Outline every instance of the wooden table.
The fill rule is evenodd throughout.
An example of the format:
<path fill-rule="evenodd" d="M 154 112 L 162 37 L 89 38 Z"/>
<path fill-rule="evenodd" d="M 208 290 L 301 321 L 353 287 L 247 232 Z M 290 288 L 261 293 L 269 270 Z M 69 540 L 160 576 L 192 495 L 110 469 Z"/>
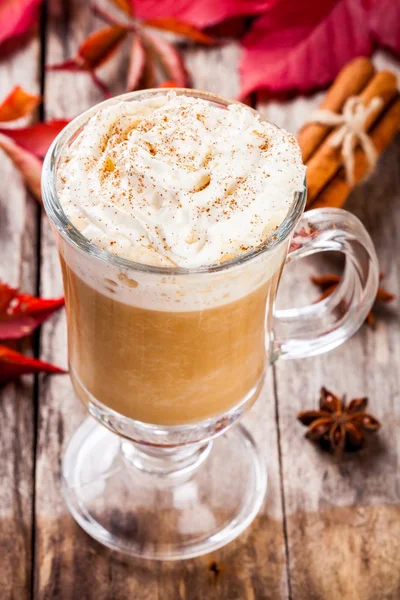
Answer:
<path fill-rule="evenodd" d="M 352 340 L 328 355 L 296 362 L 279 362 L 269 373 L 262 398 L 245 420 L 264 450 L 268 465 L 269 486 L 264 508 L 246 533 L 226 548 L 211 555 L 185 562 L 157 564 L 124 558 L 101 547 L 80 530 L 66 510 L 60 491 L 60 462 L 69 438 L 85 415 L 67 376 L 26 378 L 1 390 L 0 409 L 2 429 L 0 437 L 0 598 L 22 600 L 33 597 L 42 599 L 239 600 L 290 599 L 297 600 L 398 600 L 400 596 L 400 480 L 399 392 L 400 328 L 396 302 L 379 315 L 375 331 L 365 326 Z M 70 56 L 83 38 L 100 24 L 90 11 L 87 2 L 56 0 L 48 2 L 38 35 L 0 64 L 1 98 L 16 84 L 45 96 L 40 118 L 72 117 L 103 98 L 85 75 L 44 72 L 43 62 L 56 63 Z M 0 275 L 8 283 L 48 297 L 62 295 L 61 277 L 55 245 L 47 218 L 27 192 L 11 163 L 2 154 L 0 184 Z M 295 418 L 297 411 L 315 406 L 321 384 L 350 396 L 369 395 L 371 411 L 384 423 L 380 434 L 361 452 L 337 462 L 303 439 L 304 431 Z M 354 193 L 346 206 L 361 218 L 373 237 L 388 289 L 399 295 L 400 213 L 400 139 L 382 157 L 376 174 Z M 192 46 L 184 49 L 194 87 L 233 97 L 238 93 L 237 62 L 240 50 L 233 42 L 221 48 L 207 49 Z M 35 352 L 45 359 L 65 366 L 67 353 L 65 317 L 60 313 L 43 326 L 40 335 L 24 349 Z M 319 100 L 319 96 L 282 102 L 255 103 L 258 109 L 278 124 L 294 131 Z M 287 272 L 279 301 L 288 304 L 311 293 L 306 277 L 318 268 L 329 270 L 329 259 L 305 263 Z M 123 91 L 126 56 L 113 59 L 106 76 L 116 94 Z M 390 58 L 378 55 L 376 61 L 396 68 Z"/>

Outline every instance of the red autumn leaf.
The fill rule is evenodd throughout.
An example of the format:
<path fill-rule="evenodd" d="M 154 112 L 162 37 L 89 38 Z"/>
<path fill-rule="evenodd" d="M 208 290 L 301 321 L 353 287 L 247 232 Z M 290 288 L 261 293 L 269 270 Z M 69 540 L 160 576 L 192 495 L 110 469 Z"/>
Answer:
<path fill-rule="evenodd" d="M 365 0 L 365 4 L 367 12 L 367 17 L 369 26 L 372 33 L 377 42 L 383 46 L 388 48 L 394 52 L 400 53 L 400 2 L 396 0 Z"/>
<path fill-rule="evenodd" d="M 62 63 L 57 64 L 53 65 L 47 65 L 46 68 L 47 70 L 56 71 L 83 71 L 84 69 L 78 63 L 76 58 L 72 58 L 67 60 Z"/>
<path fill-rule="evenodd" d="M 0 43 L 1 43 L 10 38 L 23 34 L 33 26 L 37 20 L 39 6 L 42 2 L 42 0 L 1 0 L 0 5 Z"/>
<path fill-rule="evenodd" d="M 188 87 L 188 76 L 181 56 L 174 46 L 169 42 L 161 37 L 147 31 L 142 33 L 142 36 L 145 43 L 154 55 L 169 79 L 176 81 L 179 87 Z"/>
<path fill-rule="evenodd" d="M 150 52 L 146 52 L 146 59 L 142 77 L 141 80 L 141 84 L 143 88 L 153 88 L 156 84 L 156 62 L 154 56 Z"/>
<path fill-rule="evenodd" d="M 92 71 L 103 65 L 112 55 L 124 39 L 127 33 L 125 28 L 118 26 L 108 26 L 89 35 L 83 43 L 79 47 L 77 55 L 73 58 L 66 61 L 64 63 L 48 66 L 48 69 L 53 70 Z"/>
<path fill-rule="evenodd" d="M 127 91 L 134 91 L 138 86 L 143 74 L 146 62 L 146 52 L 139 34 L 134 34 L 131 45 L 130 54 L 129 65 L 127 79 Z"/>
<path fill-rule="evenodd" d="M 160 88 L 175 88 L 179 87 L 179 86 L 176 81 L 168 80 L 160 83 L 157 87 Z"/>
<path fill-rule="evenodd" d="M 119 19 L 113 12 L 111 12 L 106 8 L 102 6 L 95 3 L 90 6 L 94 14 L 103 20 L 110 25 L 114 26 L 118 26 L 124 28 L 129 28 L 127 24 Z"/>
<path fill-rule="evenodd" d="M 3 101 L 0 105 L 0 122 L 16 120 L 29 114 L 35 109 L 40 102 L 41 98 L 39 95 L 32 95 L 27 92 L 20 86 L 16 86 Z"/>
<path fill-rule="evenodd" d="M 111 0 L 112 3 L 120 9 L 126 14 L 130 16 L 132 15 L 132 5 L 130 0 Z"/>
<path fill-rule="evenodd" d="M 215 40 L 192 25 L 188 23 L 183 22 L 178 19 L 171 17 L 161 17 L 157 18 L 142 20 L 142 25 L 174 33 L 205 45 L 211 45 L 215 44 Z"/>
<path fill-rule="evenodd" d="M 81 44 L 75 57 L 57 65 L 51 65 L 47 67 L 50 70 L 81 71 L 85 71 L 89 72 L 93 81 L 106 97 L 110 97 L 111 95 L 109 90 L 103 81 L 96 75 L 95 70 L 109 60 L 126 36 L 128 30 L 124 27 L 115 25 L 108 26 L 93 33 L 88 36 L 85 41 Z"/>
<path fill-rule="evenodd" d="M 6 312 L 11 302 L 17 293 L 16 289 L 11 287 L 6 284 L 3 284 L 0 280 L 0 315 Z"/>
<path fill-rule="evenodd" d="M 38 157 L 43 158 L 54 139 L 63 128 L 68 124 L 69 120 L 54 120 L 44 123 L 38 123 L 31 126 L 16 129 L 0 128 L 0 133 L 9 137 L 21 147 Z"/>
<path fill-rule="evenodd" d="M 66 371 L 54 365 L 33 358 L 27 357 L 16 351 L 11 349 L 4 345 L 0 345 L 0 384 L 3 384 L 25 374 L 39 373 L 41 372 L 59 374 L 64 374 Z"/>
<path fill-rule="evenodd" d="M 243 97 L 254 91 L 264 89 L 275 92 L 290 89 L 305 91 L 328 84 L 336 75 L 343 65 L 356 56 L 370 54 L 372 47 L 372 36 L 365 25 L 366 15 L 360 0 L 330 0 L 312 3 L 307 0 L 302 0 L 296 4 L 295 9 L 291 0 L 281 0 L 271 5 L 267 12 L 255 21 L 251 29 L 242 41 L 244 51 L 240 67 L 242 82 L 241 96 Z"/>
<path fill-rule="evenodd" d="M 253 15 L 263 13 L 271 4 L 271 0 L 203 0 L 195 2 L 194 0 L 131 0 L 135 16 L 142 19 L 149 19 L 169 17 L 175 18 L 192 25 L 201 29 L 215 24 L 236 16 Z"/>
<path fill-rule="evenodd" d="M 88 37 L 79 48 L 77 60 L 83 70 L 94 70 L 106 62 L 112 55 L 121 43 L 125 37 L 127 32 L 125 28 L 117 26 L 110 26 L 95 32 Z"/>
<path fill-rule="evenodd" d="M 107 85 L 99 78 L 95 72 L 96 71 L 89 71 L 89 74 L 93 82 L 100 90 L 107 99 L 112 97 L 112 95 Z"/>
<path fill-rule="evenodd" d="M 17 339 L 31 334 L 34 330 L 39 325 L 65 304 L 63 298 L 51 299 L 44 299 L 26 294 L 19 294 L 17 290 L 0 281 L 0 340 L 13 339 Z"/>
<path fill-rule="evenodd" d="M 40 183 L 42 164 L 40 160 L 31 153 L 22 148 L 12 140 L 0 133 L 0 147 L 8 156 L 19 170 L 24 178 L 26 185 L 34 196 L 41 202 L 41 187 Z"/>

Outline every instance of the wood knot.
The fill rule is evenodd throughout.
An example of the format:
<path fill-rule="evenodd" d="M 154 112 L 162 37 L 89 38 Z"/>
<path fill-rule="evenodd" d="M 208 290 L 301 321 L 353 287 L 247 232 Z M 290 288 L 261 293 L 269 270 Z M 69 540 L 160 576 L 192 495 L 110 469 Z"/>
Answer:
<path fill-rule="evenodd" d="M 221 572 L 217 562 L 213 561 L 212 561 L 209 566 L 209 570 L 213 573 L 215 577 L 218 577 Z"/>

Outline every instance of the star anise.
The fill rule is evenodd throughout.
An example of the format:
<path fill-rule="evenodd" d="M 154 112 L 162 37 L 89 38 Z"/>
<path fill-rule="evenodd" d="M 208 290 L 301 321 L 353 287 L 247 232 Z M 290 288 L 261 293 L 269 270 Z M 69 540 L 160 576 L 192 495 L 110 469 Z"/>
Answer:
<path fill-rule="evenodd" d="M 313 441 L 319 442 L 323 448 L 332 450 L 335 454 L 340 455 L 346 450 L 353 451 L 362 447 L 365 439 L 364 434 L 377 431 L 380 427 L 379 421 L 371 415 L 364 412 L 368 402 L 368 398 L 354 398 L 347 406 L 344 396 L 342 400 L 322 386 L 320 393 L 319 410 L 302 411 L 297 416 L 298 420 L 304 425 L 308 427 L 306 437 Z"/>
<path fill-rule="evenodd" d="M 320 276 L 313 276 L 309 279 L 316 285 L 322 289 L 322 293 L 315 301 L 315 303 L 327 298 L 336 288 L 341 279 L 340 275 L 332 274 L 327 274 Z M 395 299 L 395 295 L 390 293 L 382 287 L 379 287 L 377 293 L 375 301 L 376 302 L 388 303 Z M 369 326 L 375 326 L 375 316 L 371 309 L 367 316 L 366 321 Z M 379 274 L 380 282 L 384 278 L 384 274 Z"/>

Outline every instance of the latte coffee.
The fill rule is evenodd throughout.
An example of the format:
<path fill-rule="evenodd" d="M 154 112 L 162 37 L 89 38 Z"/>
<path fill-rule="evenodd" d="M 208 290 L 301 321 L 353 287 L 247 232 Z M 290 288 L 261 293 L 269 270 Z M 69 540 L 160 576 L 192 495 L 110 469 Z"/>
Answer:
<path fill-rule="evenodd" d="M 57 193 L 63 210 L 71 223 L 97 251 L 96 258 L 60 240 L 60 252 L 67 308 L 70 370 L 75 389 L 85 404 L 93 400 L 126 417 L 153 425 L 178 425 L 194 423 L 223 414 L 242 403 L 256 399 L 263 380 L 268 344 L 265 332 L 272 317 L 273 303 L 289 242 L 275 243 L 275 233 L 292 207 L 295 193 L 303 188 L 304 172 L 299 147 L 291 135 L 262 120 L 250 109 L 237 103 L 225 108 L 217 103 L 170 92 L 162 93 L 145 100 L 116 102 L 95 113 L 64 151 L 58 165 Z"/>

